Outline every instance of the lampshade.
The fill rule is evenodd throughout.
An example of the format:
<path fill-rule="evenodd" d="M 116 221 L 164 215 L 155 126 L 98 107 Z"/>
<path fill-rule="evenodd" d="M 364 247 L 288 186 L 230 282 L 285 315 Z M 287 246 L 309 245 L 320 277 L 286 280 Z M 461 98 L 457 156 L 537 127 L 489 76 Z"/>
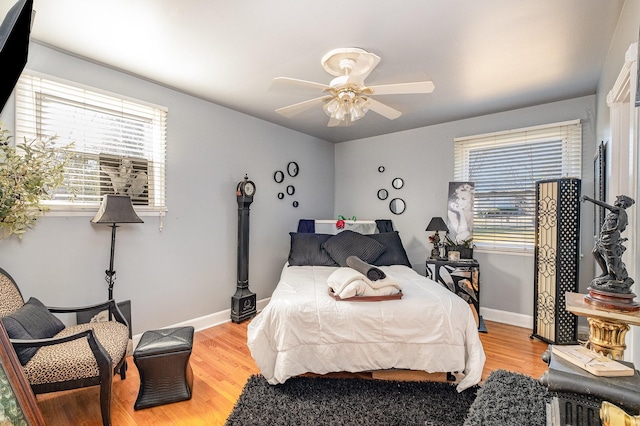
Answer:
<path fill-rule="evenodd" d="M 444 221 L 441 217 L 433 217 L 429 223 L 426 229 L 426 231 L 447 231 L 448 233 L 448 228 Z"/>
<path fill-rule="evenodd" d="M 100 207 L 96 215 L 91 221 L 93 223 L 106 223 L 110 224 L 121 223 L 143 223 L 143 221 L 136 213 L 133 207 L 132 202 L 130 197 L 126 195 L 107 194 L 104 197 Z"/>

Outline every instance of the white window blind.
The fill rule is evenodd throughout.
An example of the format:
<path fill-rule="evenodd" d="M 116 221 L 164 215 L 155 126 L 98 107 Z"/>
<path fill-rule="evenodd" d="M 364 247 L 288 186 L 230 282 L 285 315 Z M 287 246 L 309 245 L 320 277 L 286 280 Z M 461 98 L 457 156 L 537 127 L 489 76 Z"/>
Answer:
<path fill-rule="evenodd" d="M 473 242 L 480 248 L 486 248 L 524 250 L 533 249 L 535 220 L 535 181 L 566 177 L 581 178 L 582 135 L 580 120 L 565 122 L 514 130 L 454 139 L 455 180 L 475 182 L 475 196 L 473 218 Z"/>
<path fill-rule="evenodd" d="M 34 75 L 23 73 L 16 87 L 16 136 L 19 140 L 56 137 L 57 144 L 61 146 L 73 143 L 73 154 L 71 162 L 65 170 L 65 185 L 57 190 L 52 199 L 45 202 L 51 207 L 69 209 L 98 206 L 104 194 L 115 193 L 130 195 L 137 211 L 166 211 L 165 193 L 166 125 L 167 109 L 92 89 L 73 85 Z M 70 202 L 70 195 L 74 193 L 74 199 Z"/>

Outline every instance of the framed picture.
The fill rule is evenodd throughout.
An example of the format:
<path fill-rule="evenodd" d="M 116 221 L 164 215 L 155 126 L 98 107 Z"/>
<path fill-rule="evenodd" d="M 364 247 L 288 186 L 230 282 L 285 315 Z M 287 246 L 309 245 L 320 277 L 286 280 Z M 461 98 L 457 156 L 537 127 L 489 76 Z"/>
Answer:
<path fill-rule="evenodd" d="M 464 241 L 468 241 L 472 239 L 473 231 L 473 218 L 475 191 L 475 186 L 474 182 L 449 182 L 449 187 L 447 209 L 447 218 L 448 236 L 453 242 L 462 244 Z"/>
<path fill-rule="evenodd" d="M 594 160 L 594 191 L 593 198 L 597 200 L 606 202 L 607 195 L 606 186 L 606 175 L 607 171 L 606 166 L 606 154 L 607 148 L 606 143 L 601 142 L 598 147 Z M 604 207 L 594 205 L 594 235 L 598 236 L 606 213 Z"/>
<path fill-rule="evenodd" d="M 38 406 L 35 396 L 23 372 L 22 368 L 4 327 L 0 321 L 0 409 L 0 424 L 37 426 L 46 424 Z"/>

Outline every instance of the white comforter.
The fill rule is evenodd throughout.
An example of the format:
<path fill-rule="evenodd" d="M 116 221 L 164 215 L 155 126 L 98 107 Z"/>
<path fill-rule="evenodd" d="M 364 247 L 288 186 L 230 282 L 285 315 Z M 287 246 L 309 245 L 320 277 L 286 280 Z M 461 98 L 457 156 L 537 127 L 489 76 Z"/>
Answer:
<path fill-rule="evenodd" d="M 284 383 L 288 378 L 308 372 L 323 374 L 340 371 L 357 372 L 395 368 L 402 369 L 423 370 L 429 372 L 462 372 L 466 374 L 456 389 L 461 391 L 479 382 L 486 359 L 472 312 L 467 303 L 444 287 L 405 266 L 380 267 L 402 285 L 403 299 L 374 302 L 335 301 L 328 293 L 327 278 L 337 268 L 312 266 L 285 266 L 278 285 L 265 309 L 252 320 L 248 327 L 248 346 L 257 365 L 270 384 Z"/>

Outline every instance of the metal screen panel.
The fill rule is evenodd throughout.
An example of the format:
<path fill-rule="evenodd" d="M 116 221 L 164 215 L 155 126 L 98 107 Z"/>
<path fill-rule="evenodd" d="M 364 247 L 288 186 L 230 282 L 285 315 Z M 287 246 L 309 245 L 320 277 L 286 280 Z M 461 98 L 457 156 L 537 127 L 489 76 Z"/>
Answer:
<path fill-rule="evenodd" d="M 580 179 L 556 179 L 536 182 L 536 189 L 535 273 L 534 316 L 534 325 L 533 336 L 554 344 L 571 344 L 577 342 L 577 317 L 566 309 L 565 292 L 578 292 L 578 284 L 580 189 Z"/>

